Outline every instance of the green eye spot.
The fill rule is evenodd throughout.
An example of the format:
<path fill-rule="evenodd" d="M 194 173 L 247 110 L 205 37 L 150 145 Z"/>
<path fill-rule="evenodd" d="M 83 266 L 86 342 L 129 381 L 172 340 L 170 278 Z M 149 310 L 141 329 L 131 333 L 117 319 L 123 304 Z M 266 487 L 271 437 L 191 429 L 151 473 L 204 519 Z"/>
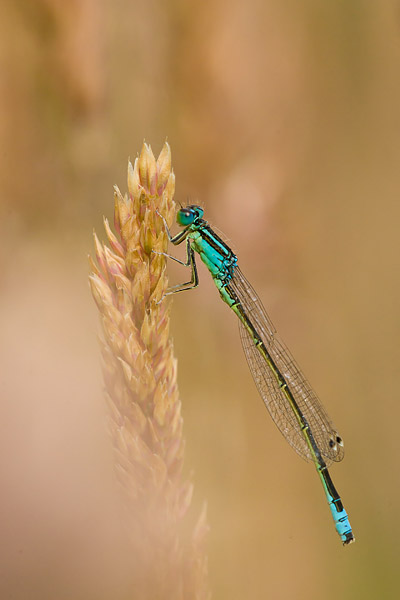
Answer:
<path fill-rule="evenodd" d="M 191 224 L 193 222 L 194 218 L 193 212 L 185 208 L 183 208 L 178 211 L 177 216 L 177 223 L 182 226 L 187 226 Z"/>
<path fill-rule="evenodd" d="M 177 223 L 182 226 L 190 226 L 197 219 L 201 218 L 204 212 L 202 208 L 198 206 L 192 205 L 180 209 L 177 214 Z"/>

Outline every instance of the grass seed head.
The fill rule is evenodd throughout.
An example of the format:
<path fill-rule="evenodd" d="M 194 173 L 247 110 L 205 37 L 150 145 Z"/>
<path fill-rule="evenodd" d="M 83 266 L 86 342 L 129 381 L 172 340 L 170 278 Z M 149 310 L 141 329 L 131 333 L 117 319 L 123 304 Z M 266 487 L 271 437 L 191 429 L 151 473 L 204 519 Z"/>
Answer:
<path fill-rule="evenodd" d="M 172 171 L 170 146 L 166 142 L 157 160 L 148 144 L 144 143 L 139 156 L 133 163 L 128 162 L 128 194 L 122 195 L 118 187 L 114 186 L 114 224 L 116 233 L 112 232 L 108 220 L 103 219 L 108 245 L 102 245 L 95 233 L 94 240 L 96 262 L 90 258 L 93 273 L 89 277 L 91 291 L 101 316 L 103 335 L 102 346 L 103 370 L 108 410 L 108 421 L 114 450 L 115 472 L 123 493 L 126 523 L 133 546 L 135 559 L 134 576 L 138 598 L 190 598 L 201 600 L 208 598 L 207 569 L 203 539 L 206 519 L 203 512 L 193 533 L 188 538 L 184 518 L 190 507 L 193 489 L 192 483 L 182 479 L 184 451 L 183 424 L 177 385 L 177 365 L 169 335 L 169 312 L 165 302 L 160 302 L 168 286 L 164 257 L 153 252 L 166 252 L 168 241 L 159 212 L 171 227 L 175 212 L 175 177 Z"/>

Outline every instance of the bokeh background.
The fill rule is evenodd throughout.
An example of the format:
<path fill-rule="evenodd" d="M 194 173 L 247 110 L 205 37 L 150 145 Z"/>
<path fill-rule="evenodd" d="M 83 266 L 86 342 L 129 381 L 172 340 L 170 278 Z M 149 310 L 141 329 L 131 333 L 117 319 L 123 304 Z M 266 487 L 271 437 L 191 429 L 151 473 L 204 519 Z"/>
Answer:
<path fill-rule="evenodd" d="M 92 228 L 102 236 L 102 215 L 112 217 L 114 182 L 125 191 L 127 158 L 136 156 L 145 138 L 157 156 L 166 137 L 171 145 L 177 182 L 177 199 L 205 205 L 208 220 L 223 232 L 239 256 L 241 267 L 259 293 L 280 332 L 318 392 L 346 442 L 346 459 L 331 472 L 348 511 L 358 542 L 342 549 L 314 469 L 296 456 L 274 426 L 255 389 L 241 349 L 235 318 L 220 300 L 207 272 L 200 267 L 201 288 L 173 300 L 172 321 L 187 442 L 185 466 L 195 481 L 194 510 L 207 500 L 210 529 L 208 541 L 210 583 L 214 598 L 385 599 L 398 598 L 399 522 L 399 403 L 398 380 L 400 320 L 399 244 L 400 202 L 400 5 L 398 1 L 250 0 L 170 1 L 2 0 L 0 20 L 0 271 L 0 395 L 1 527 L 0 598 L 18 600 L 134 598 L 130 585 L 130 560 L 114 512 L 110 442 L 105 431 L 96 310 L 87 285 L 87 254 L 92 248 Z M 169 265 L 173 282 L 186 279 L 178 265 Z"/>

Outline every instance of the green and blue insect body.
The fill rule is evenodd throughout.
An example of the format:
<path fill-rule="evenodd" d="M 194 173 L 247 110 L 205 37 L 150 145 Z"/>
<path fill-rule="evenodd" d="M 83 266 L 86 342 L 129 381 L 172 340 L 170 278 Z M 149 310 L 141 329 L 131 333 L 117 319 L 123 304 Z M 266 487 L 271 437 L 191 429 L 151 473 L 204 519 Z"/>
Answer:
<path fill-rule="evenodd" d="M 198 253 L 202 261 L 206 265 L 223 300 L 238 316 L 241 339 L 246 358 L 258 390 L 274 421 L 286 439 L 301 457 L 313 463 L 321 480 L 337 531 L 344 545 L 351 543 L 354 539 L 347 513 L 330 477 L 328 466 L 332 461 L 341 461 L 344 455 L 343 442 L 322 405 L 285 345 L 280 339 L 258 296 L 238 267 L 236 256 L 203 219 L 203 208 L 193 205 L 179 209 L 176 220 L 184 229 L 173 238 L 164 220 L 169 239 L 175 246 L 187 240 L 187 262 L 177 261 L 192 268 L 192 278 L 190 282 L 170 288 L 167 294 L 186 290 L 198 286 L 198 277 L 194 252 Z"/>

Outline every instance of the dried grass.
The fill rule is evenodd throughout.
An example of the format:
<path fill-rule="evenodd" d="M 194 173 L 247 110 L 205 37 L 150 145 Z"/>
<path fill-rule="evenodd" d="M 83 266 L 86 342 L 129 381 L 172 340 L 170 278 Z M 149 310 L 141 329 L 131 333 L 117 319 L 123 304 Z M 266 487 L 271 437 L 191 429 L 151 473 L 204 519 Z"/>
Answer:
<path fill-rule="evenodd" d="M 110 431 L 114 450 L 116 474 L 121 488 L 124 502 L 124 526 L 130 538 L 134 565 L 132 573 L 136 599 L 209 599 L 204 541 L 207 529 L 204 509 L 190 535 L 184 532 L 193 490 L 192 483 L 183 479 L 182 472 L 184 453 L 183 424 L 177 386 L 177 365 L 169 335 L 169 315 L 165 301 L 159 303 L 167 287 L 165 257 L 151 251 L 167 251 L 167 237 L 157 209 L 171 226 L 175 211 L 174 195 L 175 177 L 171 168 L 171 155 L 169 146 L 166 142 L 156 162 L 149 145 L 144 144 L 139 157 L 128 165 L 128 194 L 124 196 L 115 187 L 114 235 L 106 218 L 104 223 L 109 245 L 102 245 L 94 233 L 96 263 L 90 259 L 93 272 L 90 276 L 91 291 L 100 312 L 103 332 L 102 349 Z"/>

